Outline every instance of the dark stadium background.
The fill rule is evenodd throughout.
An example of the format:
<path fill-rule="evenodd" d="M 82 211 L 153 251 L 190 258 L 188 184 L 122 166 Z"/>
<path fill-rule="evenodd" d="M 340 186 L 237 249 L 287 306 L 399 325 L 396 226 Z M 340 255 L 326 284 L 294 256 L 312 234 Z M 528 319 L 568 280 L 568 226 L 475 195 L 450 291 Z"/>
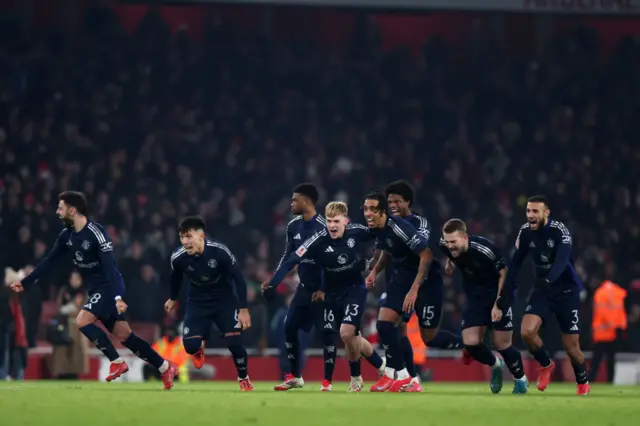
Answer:
<path fill-rule="evenodd" d="M 88 194 L 92 218 L 108 227 L 125 280 L 131 320 L 152 337 L 164 326 L 180 319 L 165 317 L 162 306 L 168 295 L 168 256 L 179 243 L 175 229 L 180 216 L 197 212 L 206 218 L 211 237 L 227 243 L 242 263 L 248 281 L 254 325 L 246 340 L 252 349 L 279 345 L 278 325 L 296 280 L 288 280 L 276 303 L 265 305 L 257 285 L 270 274 L 282 251 L 291 189 L 300 181 L 313 181 L 322 189 L 322 203 L 335 198 L 349 202 L 352 220 L 362 221 L 359 203 L 364 192 L 398 178 L 409 179 L 419 192 L 415 209 L 430 218 L 435 243 L 442 223 L 452 216 L 468 221 L 471 231 L 492 238 L 509 254 L 523 219 L 526 196 L 541 193 L 549 196 L 553 217 L 566 223 L 573 234 L 575 266 L 586 286 L 582 311 L 583 347 L 590 348 L 591 295 L 602 280 L 610 278 L 628 290 L 629 328 L 620 348 L 625 352 L 640 352 L 640 142 L 640 74 L 639 17 L 624 16 L 503 14 L 456 11 L 408 13 L 383 10 L 340 9 L 204 4 L 149 6 L 143 2 L 63 1 L 0 1 L 0 266 L 18 270 L 35 264 L 50 247 L 61 227 L 54 213 L 58 191 L 77 188 Z M 67 284 L 70 269 L 65 268 L 26 292 L 21 299 L 30 347 L 44 341 L 44 325 L 56 313 L 56 294 Z M 458 279 L 448 280 L 443 328 L 457 332 L 464 299 Z M 523 271 L 516 316 L 520 315 L 532 279 Z M 547 347 L 561 349 L 553 322 L 545 329 Z M 6 292 L 0 294 L 0 324 L 9 323 Z M 371 294 L 369 319 L 375 317 L 376 297 Z"/>

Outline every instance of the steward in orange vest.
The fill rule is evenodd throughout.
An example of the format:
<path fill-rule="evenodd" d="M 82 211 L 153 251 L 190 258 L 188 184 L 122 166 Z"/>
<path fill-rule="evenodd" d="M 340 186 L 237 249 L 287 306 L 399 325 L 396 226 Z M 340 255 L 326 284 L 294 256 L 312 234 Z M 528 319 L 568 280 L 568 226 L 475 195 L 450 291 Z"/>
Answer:
<path fill-rule="evenodd" d="M 591 380 L 595 379 L 599 368 L 603 358 L 606 354 L 607 360 L 607 381 L 612 384 L 615 374 L 615 355 L 617 351 L 619 337 L 620 333 L 627 329 L 627 317 L 624 305 L 627 291 L 618 285 L 609 280 L 604 280 L 594 293 L 593 301 L 592 338 L 594 343 L 593 348 L 593 356 L 591 364 L 591 372 L 592 376 Z"/>

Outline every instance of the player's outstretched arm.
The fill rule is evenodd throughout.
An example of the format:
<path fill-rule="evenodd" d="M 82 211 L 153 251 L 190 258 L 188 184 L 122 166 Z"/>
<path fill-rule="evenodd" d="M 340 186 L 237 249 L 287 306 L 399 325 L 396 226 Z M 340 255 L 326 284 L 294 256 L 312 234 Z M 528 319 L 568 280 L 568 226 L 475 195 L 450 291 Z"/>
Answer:
<path fill-rule="evenodd" d="M 20 285 L 12 286 L 13 291 L 21 291 L 23 286 L 30 285 L 51 270 L 54 265 L 56 265 L 66 252 L 67 248 L 64 242 L 64 236 L 68 236 L 68 230 L 64 229 L 58 236 L 51 251 L 37 264 L 31 274 L 21 280 Z"/>
<path fill-rule="evenodd" d="M 284 252 L 276 268 L 277 269 L 281 267 L 283 262 L 290 257 L 293 252 L 295 248 L 294 241 L 290 228 L 291 226 L 291 221 L 287 226 L 285 234 L 285 247 Z"/>
<path fill-rule="evenodd" d="M 556 247 L 556 254 L 554 262 L 547 277 L 547 282 L 552 283 L 559 279 L 561 275 L 567 267 L 571 259 L 572 239 L 570 234 L 566 227 L 562 224 L 560 224 L 557 229 L 554 236 Z"/>
<path fill-rule="evenodd" d="M 318 232 L 308 239 L 293 253 L 289 257 L 283 261 L 269 281 L 265 281 L 261 286 L 263 291 L 270 289 L 276 288 L 285 277 L 291 269 L 301 262 L 304 257 L 309 257 L 317 246 L 327 234 L 326 229 Z"/>
<path fill-rule="evenodd" d="M 509 292 L 509 294 L 513 294 L 517 288 L 516 281 L 519 271 L 528 253 L 528 241 L 521 227 L 515 245 L 515 251 L 509 264 L 504 286 L 503 292 Z"/>
<path fill-rule="evenodd" d="M 183 280 L 183 271 L 178 262 L 171 260 L 170 287 L 170 295 L 169 299 L 165 303 L 165 311 L 170 312 L 174 309 L 176 302 L 179 297 L 181 285 Z"/>

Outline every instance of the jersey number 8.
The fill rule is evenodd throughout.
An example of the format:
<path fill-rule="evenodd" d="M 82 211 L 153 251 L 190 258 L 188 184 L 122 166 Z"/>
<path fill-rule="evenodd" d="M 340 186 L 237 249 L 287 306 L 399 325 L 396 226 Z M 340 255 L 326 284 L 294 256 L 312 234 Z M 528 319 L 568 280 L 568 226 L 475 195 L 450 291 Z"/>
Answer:
<path fill-rule="evenodd" d="M 89 302 L 84 305 L 84 308 L 91 309 L 93 304 L 94 304 L 98 303 L 101 298 L 101 294 L 99 293 L 94 293 L 88 301 Z"/>

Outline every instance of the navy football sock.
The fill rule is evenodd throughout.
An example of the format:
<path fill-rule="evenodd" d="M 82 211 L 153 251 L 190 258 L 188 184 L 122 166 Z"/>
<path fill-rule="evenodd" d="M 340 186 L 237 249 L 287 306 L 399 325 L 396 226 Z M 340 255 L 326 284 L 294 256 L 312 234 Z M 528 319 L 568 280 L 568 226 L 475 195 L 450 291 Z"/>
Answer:
<path fill-rule="evenodd" d="M 119 355 L 106 333 L 94 324 L 88 324 L 88 325 L 81 327 L 80 330 L 88 339 L 96 345 L 97 349 L 99 349 L 110 361 L 114 361 L 118 359 Z"/>
<path fill-rule="evenodd" d="M 187 338 L 183 339 L 183 346 L 185 350 L 188 354 L 193 355 L 197 353 L 202 347 L 202 339 L 199 337 L 190 337 L 192 338 Z"/>
<path fill-rule="evenodd" d="M 410 341 L 407 336 L 403 336 L 400 340 L 401 345 L 406 366 L 408 372 L 411 377 L 416 377 L 416 372 L 414 363 L 413 359 L 414 355 L 412 346 Z"/>
<path fill-rule="evenodd" d="M 374 350 L 370 356 L 364 358 L 375 368 L 378 369 L 382 366 L 383 362 L 383 361 L 379 354 Z"/>
<path fill-rule="evenodd" d="M 493 367 L 497 361 L 496 357 L 493 353 L 487 346 L 483 344 L 466 346 L 465 347 L 468 353 L 477 361 L 482 364 L 487 365 Z"/>
<path fill-rule="evenodd" d="M 163 366 L 165 360 L 145 341 L 141 339 L 132 332 L 122 344 L 133 352 L 137 356 L 141 359 L 147 362 L 158 369 Z"/>
<path fill-rule="evenodd" d="M 530 350 L 531 355 L 533 356 L 542 367 L 548 367 L 551 363 L 552 362 L 549 355 L 545 349 L 544 346 L 543 346 L 536 350 Z"/>
<path fill-rule="evenodd" d="M 435 337 L 427 344 L 428 347 L 444 349 L 454 349 L 461 348 L 463 345 L 461 337 L 454 334 L 448 331 L 439 331 Z"/>
<path fill-rule="evenodd" d="M 405 364 L 400 342 L 399 330 L 392 322 L 386 321 L 377 321 L 377 328 L 381 342 L 386 351 L 387 366 L 398 371 L 405 369 Z"/>
<path fill-rule="evenodd" d="M 576 380 L 577 385 L 578 384 L 584 384 L 588 382 L 588 377 L 586 364 L 583 360 L 583 362 L 579 364 L 577 364 L 572 361 L 572 365 Z"/>
<path fill-rule="evenodd" d="M 336 350 L 336 346 L 337 334 L 333 333 L 323 333 L 323 339 L 324 347 L 323 351 L 324 365 L 324 379 L 332 383 L 333 374 L 335 366 L 335 362 L 337 353 Z"/>
<path fill-rule="evenodd" d="M 508 347 L 508 348 L 498 351 L 502 356 L 509 370 L 512 374 L 515 379 L 521 379 L 524 375 L 523 363 L 521 353 L 512 346 Z"/>
<path fill-rule="evenodd" d="M 232 355 L 237 371 L 239 379 L 246 379 L 248 376 L 248 357 L 246 349 L 243 345 L 241 335 L 232 335 L 230 336 L 225 336 L 225 338 L 228 348 Z"/>
<path fill-rule="evenodd" d="M 301 377 L 300 360 L 300 345 L 298 337 L 298 329 L 292 330 L 285 329 L 285 347 L 287 354 L 290 366 L 290 373 L 295 377 Z"/>
<path fill-rule="evenodd" d="M 349 360 L 350 374 L 351 377 L 356 377 L 361 376 L 361 366 L 360 361 L 359 359 L 355 361 Z"/>

